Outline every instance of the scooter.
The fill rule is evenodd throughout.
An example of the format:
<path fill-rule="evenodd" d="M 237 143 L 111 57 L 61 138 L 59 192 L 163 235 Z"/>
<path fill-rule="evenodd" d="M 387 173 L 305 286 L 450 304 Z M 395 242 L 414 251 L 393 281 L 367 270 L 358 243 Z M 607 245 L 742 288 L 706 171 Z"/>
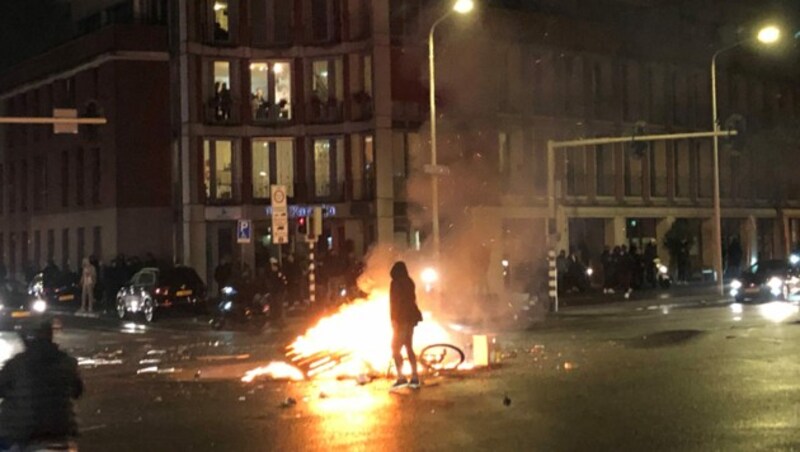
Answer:
<path fill-rule="evenodd" d="M 653 261 L 653 265 L 655 266 L 655 271 L 656 283 L 659 288 L 666 289 L 670 287 L 672 283 L 668 268 L 666 265 L 662 264 L 659 258 L 655 258 Z"/>
<path fill-rule="evenodd" d="M 255 330 L 261 330 L 269 319 L 270 315 L 270 298 L 269 294 L 253 294 L 250 303 L 245 302 L 245 297 L 250 298 L 249 294 L 240 293 L 236 288 L 229 286 L 222 289 L 221 297 L 214 315 L 210 323 L 214 330 L 221 330 L 230 325 L 251 328 Z"/>

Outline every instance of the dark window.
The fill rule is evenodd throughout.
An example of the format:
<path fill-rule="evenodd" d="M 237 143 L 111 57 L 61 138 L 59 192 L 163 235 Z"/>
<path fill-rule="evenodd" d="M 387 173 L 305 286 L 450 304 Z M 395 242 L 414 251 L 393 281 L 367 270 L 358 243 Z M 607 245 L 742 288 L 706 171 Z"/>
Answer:
<path fill-rule="evenodd" d="M 14 214 L 16 207 L 16 176 L 15 165 L 13 162 L 8 164 L 8 180 L 9 202 L 9 212 Z"/>
<path fill-rule="evenodd" d="M 85 229 L 82 227 L 78 227 L 76 233 L 77 255 L 76 265 L 82 265 L 83 258 L 86 257 L 85 250 Z"/>
<path fill-rule="evenodd" d="M 76 204 L 79 206 L 83 206 L 84 202 L 85 182 L 84 151 L 82 148 L 78 148 L 76 156 L 76 166 L 75 170 L 76 180 Z"/>
<path fill-rule="evenodd" d="M 34 231 L 34 250 L 33 261 L 32 263 L 35 268 L 40 268 L 42 263 L 41 258 L 41 232 L 37 230 L 38 231 Z"/>
<path fill-rule="evenodd" d="M 20 212 L 27 212 L 28 208 L 28 164 L 27 160 L 22 160 L 20 166 Z"/>
<path fill-rule="evenodd" d="M 329 21 L 328 0 L 311 0 L 312 36 L 315 41 L 322 41 L 330 38 Z"/>
<path fill-rule="evenodd" d="M 91 173 L 92 181 L 92 203 L 96 205 L 101 203 L 100 192 L 101 194 L 101 181 L 102 173 L 100 148 L 94 148 L 92 151 L 92 175 Z"/>
<path fill-rule="evenodd" d="M 38 156 L 34 158 L 34 180 L 33 193 L 34 211 L 41 211 L 46 202 L 46 188 L 47 184 L 46 163 L 44 156 Z"/>
<path fill-rule="evenodd" d="M 47 232 L 47 244 L 46 257 L 48 261 L 54 260 L 55 254 L 55 234 L 53 229 L 49 229 Z"/>
<path fill-rule="evenodd" d="M 102 228 L 99 226 L 94 226 L 93 229 L 93 242 L 92 253 L 96 258 L 101 259 L 103 254 L 102 253 Z"/>
<path fill-rule="evenodd" d="M 75 78 L 73 77 L 65 80 L 64 83 L 64 91 L 66 106 L 71 108 L 75 108 L 76 101 L 75 98 Z"/>
<path fill-rule="evenodd" d="M 0 213 L 3 213 L 4 209 L 5 191 L 5 180 L 4 166 L 0 163 Z"/>
<path fill-rule="evenodd" d="M 274 22 L 274 41 L 278 43 L 285 43 L 291 41 L 293 2 L 289 1 L 275 1 Z"/>
<path fill-rule="evenodd" d="M 70 262 L 69 257 L 69 229 L 65 227 L 62 231 L 62 256 L 61 254 L 62 262 L 62 270 L 67 270 L 69 266 Z"/>
<path fill-rule="evenodd" d="M 9 265 L 10 275 L 13 280 L 16 272 L 17 256 L 17 241 L 16 234 L 12 232 L 9 235 Z"/>
<path fill-rule="evenodd" d="M 610 196 L 614 194 L 614 176 L 613 147 L 606 145 L 597 145 L 595 149 L 596 179 L 596 194 L 599 196 Z"/>
<path fill-rule="evenodd" d="M 61 198 L 62 207 L 68 207 L 69 201 L 69 151 L 62 151 L 61 174 Z"/>
<path fill-rule="evenodd" d="M 27 231 L 23 231 L 20 235 L 21 235 L 21 258 L 20 262 L 22 272 L 26 271 L 30 265 L 29 256 L 29 236 Z"/>
<path fill-rule="evenodd" d="M 593 110 L 595 117 L 600 117 L 602 114 L 602 102 L 603 92 L 602 87 L 603 83 L 602 76 L 602 69 L 599 63 L 595 63 L 592 67 L 591 87 L 592 91 Z"/>

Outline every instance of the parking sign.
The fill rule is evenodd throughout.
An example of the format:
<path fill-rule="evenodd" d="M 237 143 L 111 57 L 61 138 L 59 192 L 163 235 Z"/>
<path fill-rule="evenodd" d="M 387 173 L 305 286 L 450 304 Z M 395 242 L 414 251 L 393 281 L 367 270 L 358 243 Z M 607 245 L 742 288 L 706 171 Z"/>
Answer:
<path fill-rule="evenodd" d="M 237 225 L 237 243 L 242 244 L 247 244 L 251 243 L 252 237 L 252 224 L 251 220 L 247 219 L 239 219 Z"/>

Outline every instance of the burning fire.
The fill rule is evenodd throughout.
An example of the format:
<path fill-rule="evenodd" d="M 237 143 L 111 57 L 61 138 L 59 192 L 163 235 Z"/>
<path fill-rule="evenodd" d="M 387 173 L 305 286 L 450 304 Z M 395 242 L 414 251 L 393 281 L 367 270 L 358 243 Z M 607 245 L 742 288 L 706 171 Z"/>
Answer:
<path fill-rule="evenodd" d="M 276 362 L 247 372 L 241 381 L 248 382 L 259 376 L 265 375 L 273 378 L 299 380 L 305 374 L 308 378 L 323 377 L 351 377 L 384 372 L 393 369 L 391 351 L 392 331 L 388 293 L 384 290 L 373 292 L 369 298 L 341 307 L 337 313 L 323 318 L 287 347 L 287 356 L 292 363 Z M 426 312 L 423 321 L 415 328 L 414 343 L 417 350 L 432 344 L 452 342 L 450 334 Z"/>

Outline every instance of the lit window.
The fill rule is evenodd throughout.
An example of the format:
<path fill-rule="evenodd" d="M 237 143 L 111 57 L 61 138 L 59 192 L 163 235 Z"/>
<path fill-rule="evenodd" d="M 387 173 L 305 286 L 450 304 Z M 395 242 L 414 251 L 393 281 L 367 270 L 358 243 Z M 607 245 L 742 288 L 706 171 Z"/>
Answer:
<path fill-rule="evenodd" d="M 231 118 L 233 104 L 233 100 L 231 92 L 230 65 L 229 61 L 213 61 L 213 86 L 210 100 L 211 116 L 218 121 L 224 121 Z"/>
<path fill-rule="evenodd" d="M 289 139 L 267 140 L 258 139 L 253 141 L 252 148 L 252 175 L 253 197 L 257 199 L 267 199 L 271 196 L 270 189 L 271 184 L 285 185 L 288 197 L 294 197 L 294 150 L 293 141 Z"/>
<path fill-rule="evenodd" d="M 216 0 L 213 5 L 214 27 L 214 41 L 228 41 L 230 37 L 229 8 L 228 0 Z"/>
<path fill-rule="evenodd" d="M 341 193 L 342 186 L 345 181 L 345 166 L 343 138 L 335 139 L 320 139 L 314 140 L 313 158 L 314 164 L 314 192 L 316 197 L 330 197 L 335 196 Z"/>
<path fill-rule="evenodd" d="M 256 120 L 286 120 L 291 119 L 292 96 L 291 87 L 291 64 L 284 61 L 269 61 L 267 62 L 254 62 L 250 64 L 251 94 L 251 100 L 252 118 Z"/>
<path fill-rule="evenodd" d="M 234 177 L 233 164 L 233 143 L 228 140 L 205 140 L 203 152 L 204 166 L 204 183 L 206 198 L 212 200 L 233 200 Z"/>
<path fill-rule="evenodd" d="M 312 85 L 313 95 L 320 100 L 324 101 L 329 98 L 329 82 L 330 78 L 329 67 L 329 62 L 326 60 L 322 60 L 313 62 L 313 78 Z"/>

